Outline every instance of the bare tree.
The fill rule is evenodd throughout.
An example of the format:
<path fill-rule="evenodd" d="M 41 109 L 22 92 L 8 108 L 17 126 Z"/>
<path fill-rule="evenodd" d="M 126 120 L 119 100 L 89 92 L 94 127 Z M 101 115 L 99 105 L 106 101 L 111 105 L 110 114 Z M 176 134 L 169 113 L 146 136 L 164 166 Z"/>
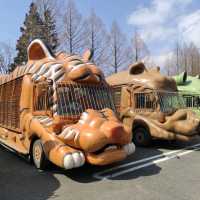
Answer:
<path fill-rule="evenodd" d="M 181 73 L 182 71 L 186 71 L 187 69 L 188 63 L 187 48 L 186 44 L 183 44 L 178 41 L 176 41 L 174 47 L 170 56 L 167 56 L 165 62 L 164 61 L 165 69 L 167 69 L 167 75 L 173 75 Z"/>
<path fill-rule="evenodd" d="M 79 49 L 82 47 L 83 37 L 83 28 L 82 17 L 81 15 L 76 8 L 75 4 L 73 0 L 69 0 L 67 4 L 66 9 L 64 7 L 63 10 L 67 10 L 66 11 L 63 16 L 63 20 L 62 27 L 60 27 L 61 34 L 60 37 L 60 44 L 62 49 L 66 50 L 70 53 L 80 53 L 81 50 Z"/>
<path fill-rule="evenodd" d="M 107 52 L 108 38 L 108 34 L 106 30 L 105 26 L 100 18 L 95 14 L 94 10 L 92 10 L 89 16 L 84 22 L 84 48 L 87 48 L 92 50 L 93 52 L 93 56 L 91 60 L 93 62 L 98 65 L 104 67 L 102 66 L 106 63 L 107 57 Z"/>
<path fill-rule="evenodd" d="M 191 75 L 195 75 L 200 73 L 199 64 L 199 55 L 200 57 L 199 51 L 195 44 L 191 42 L 189 45 L 188 50 L 188 57 L 190 69 L 190 73 Z"/>
<path fill-rule="evenodd" d="M 36 3 L 38 10 L 39 13 L 41 18 L 44 20 L 45 16 L 44 13 L 48 11 L 52 12 L 51 13 L 52 18 L 55 20 L 59 17 L 61 16 L 61 12 L 59 4 L 60 1 L 58 0 L 35 0 L 34 2 Z"/>
<path fill-rule="evenodd" d="M 0 45 L 0 73 L 3 74 L 7 73 L 9 72 L 9 68 L 11 64 L 13 61 L 13 54 L 14 56 L 13 52 L 14 52 L 11 46 L 5 43 L 1 42 Z"/>
<path fill-rule="evenodd" d="M 147 58 L 150 54 L 150 53 L 147 46 L 144 41 L 141 37 L 138 31 L 136 29 L 135 31 L 132 39 L 133 57 L 133 61 L 136 62 L 137 62 L 145 58 L 146 56 Z"/>
<path fill-rule="evenodd" d="M 199 65 L 199 59 L 200 53 L 197 47 L 194 43 L 193 44 L 192 42 L 188 44 L 186 43 L 183 44 L 180 51 L 181 52 L 180 57 L 180 63 L 179 70 L 176 71 L 176 73 L 180 73 L 182 71 L 187 71 L 189 74 L 194 75 L 195 75 L 200 72 Z"/>
<path fill-rule="evenodd" d="M 195 44 L 193 43 L 182 43 L 184 44 L 179 43 L 178 46 L 176 42 L 172 57 L 167 59 L 165 64 L 168 62 L 171 66 L 170 68 L 174 70 L 171 70 L 171 75 L 178 74 L 176 73 L 180 73 L 183 71 L 187 71 L 189 74 L 194 75 L 199 74 L 200 72 L 199 63 L 200 65 L 200 54 L 199 50 Z"/>
<path fill-rule="evenodd" d="M 130 51 L 131 53 L 131 48 L 127 46 L 127 40 L 125 36 L 121 31 L 117 23 L 115 22 L 113 22 L 111 29 L 110 36 L 110 40 L 109 38 L 110 44 L 110 48 L 109 61 L 109 65 L 114 68 L 114 72 L 116 73 L 121 69 L 126 67 L 126 69 L 128 65 L 131 64 L 131 58 Z"/>
<path fill-rule="evenodd" d="M 172 56 L 174 55 L 168 55 L 166 58 L 165 62 L 164 60 L 164 65 L 165 69 L 164 67 L 164 72 L 169 76 L 173 74 L 173 70 L 174 62 L 173 64 L 174 59 L 172 59 Z"/>
<path fill-rule="evenodd" d="M 174 49 L 175 55 L 174 54 L 175 58 L 176 66 L 176 70 L 179 74 L 180 66 L 180 56 L 181 52 L 180 54 L 181 49 L 179 41 L 177 40 L 176 44 L 175 45 L 175 51 Z"/>

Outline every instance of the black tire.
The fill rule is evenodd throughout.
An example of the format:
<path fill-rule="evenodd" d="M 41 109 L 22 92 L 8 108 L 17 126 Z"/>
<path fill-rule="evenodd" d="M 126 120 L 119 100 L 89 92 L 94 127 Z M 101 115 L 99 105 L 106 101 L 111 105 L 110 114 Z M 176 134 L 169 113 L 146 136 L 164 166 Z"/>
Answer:
<path fill-rule="evenodd" d="M 48 165 L 48 161 L 44 152 L 42 144 L 40 140 L 38 139 L 39 140 L 35 140 L 33 144 L 32 151 L 32 156 L 31 154 L 33 162 L 36 168 L 39 169 L 43 170 L 46 169 L 47 165 Z"/>
<path fill-rule="evenodd" d="M 134 142 L 136 146 L 146 147 L 150 145 L 152 140 L 152 138 L 149 132 L 146 128 L 140 127 L 133 129 L 133 142 Z"/>

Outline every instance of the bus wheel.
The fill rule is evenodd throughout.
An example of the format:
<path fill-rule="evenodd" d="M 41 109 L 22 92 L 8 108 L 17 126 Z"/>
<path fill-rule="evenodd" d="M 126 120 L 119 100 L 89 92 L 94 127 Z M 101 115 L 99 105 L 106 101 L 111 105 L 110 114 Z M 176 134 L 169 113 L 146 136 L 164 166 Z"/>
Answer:
<path fill-rule="evenodd" d="M 149 146 L 151 144 L 151 140 L 152 140 L 151 136 L 148 130 L 142 127 L 138 127 L 138 128 L 133 129 L 133 141 L 137 147 L 138 146 L 146 147 Z"/>
<path fill-rule="evenodd" d="M 35 165 L 37 169 L 39 169 L 44 170 L 46 167 L 48 163 L 48 161 L 43 150 L 43 147 L 41 142 L 39 139 L 37 140 L 33 143 L 32 154 L 32 158 Z"/>

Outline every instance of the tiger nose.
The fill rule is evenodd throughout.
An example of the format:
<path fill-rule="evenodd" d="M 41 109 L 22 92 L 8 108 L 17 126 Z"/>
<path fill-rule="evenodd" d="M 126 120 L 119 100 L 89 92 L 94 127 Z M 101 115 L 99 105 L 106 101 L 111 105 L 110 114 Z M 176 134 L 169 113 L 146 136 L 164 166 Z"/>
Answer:
<path fill-rule="evenodd" d="M 117 143 L 122 141 L 122 139 L 124 136 L 124 128 L 121 124 L 114 122 L 106 122 L 103 127 L 102 126 L 105 136 L 113 142 L 117 142 Z"/>

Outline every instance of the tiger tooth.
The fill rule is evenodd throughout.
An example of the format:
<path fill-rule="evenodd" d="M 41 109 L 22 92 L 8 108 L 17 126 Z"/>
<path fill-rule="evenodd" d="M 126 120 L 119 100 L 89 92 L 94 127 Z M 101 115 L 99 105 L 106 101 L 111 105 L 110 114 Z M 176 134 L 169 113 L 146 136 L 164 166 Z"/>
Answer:
<path fill-rule="evenodd" d="M 108 147 L 104 150 L 113 150 L 117 149 L 117 146 L 115 145 L 113 145 Z"/>

